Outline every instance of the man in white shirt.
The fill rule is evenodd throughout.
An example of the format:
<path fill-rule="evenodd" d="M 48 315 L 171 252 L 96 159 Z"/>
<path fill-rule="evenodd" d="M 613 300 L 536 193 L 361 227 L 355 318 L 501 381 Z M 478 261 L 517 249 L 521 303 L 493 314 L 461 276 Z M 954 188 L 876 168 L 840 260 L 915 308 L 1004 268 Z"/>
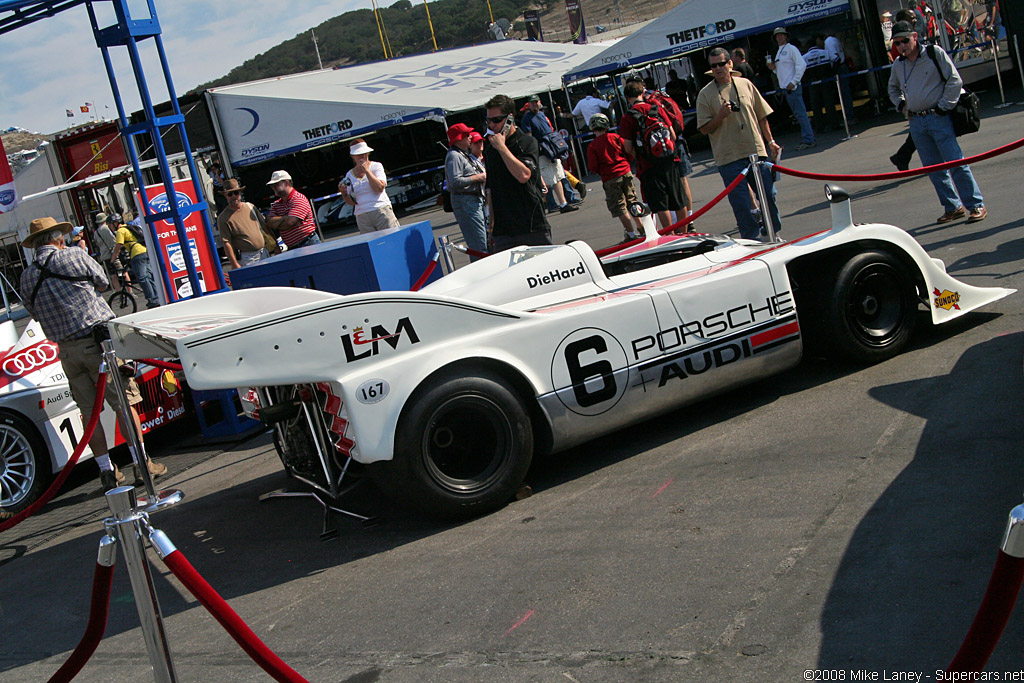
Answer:
<path fill-rule="evenodd" d="M 852 123 L 854 121 L 852 100 L 850 88 L 849 69 L 846 63 L 846 56 L 841 40 L 833 33 L 829 33 L 826 38 L 824 46 L 827 53 L 834 73 L 840 77 L 840 88 L 843 106 L 848 121 Z"/>
<path fill-rule="evenodd" d="M 774 60 L 768 62 L 768 66 L 776 72 L 780 88 L 786 90 L 786 99 L 800 127 L 801 133 L 801 143 L 795 147 L 796 151 L 816 147 L 816 142 L 803 99 L 801 80 L 806 69 L 806 62 L 797 48 L 788 42 L 788 30 L 782 26 L 774 30 L 773 35 L 779 47 Z"/>
<path fill-rule="evenodd" d="M 592 86 L 587 92 L 587 96 L 578 102 L 572 110 L 572 115 L 582 117 L 584 122 L 581 130 L 588 130 L 588 124 L 592 116 L 596 114 L 601 113 L 610 117 L 610 102 L 597 97 L 598 91 Z"/>

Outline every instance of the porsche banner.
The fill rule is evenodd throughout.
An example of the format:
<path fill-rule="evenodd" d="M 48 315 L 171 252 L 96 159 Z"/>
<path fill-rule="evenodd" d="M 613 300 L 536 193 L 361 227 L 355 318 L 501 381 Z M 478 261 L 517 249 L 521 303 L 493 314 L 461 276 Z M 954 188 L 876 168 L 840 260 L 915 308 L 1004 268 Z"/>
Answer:
<path fill-rule="evenodd" d="M 576 44 L 587 44 L 587 39 L 584 18 L 582 12 L 581 0 L 565 0 L 572 42 Z"/>
<path fill-rule="evenodd" d="M 0 213 L 5 213 L 15 208 L 17 204 L 17 195 L 12 172 L 1 140 L 0 141 Z"/>
<path fill-rule="evenodd" d="M 527 31 L 528 40 L 544 42 L 543 31 L 541 23 L 539 10 L 533 9 L 524 10 L 523 15 Z"/>

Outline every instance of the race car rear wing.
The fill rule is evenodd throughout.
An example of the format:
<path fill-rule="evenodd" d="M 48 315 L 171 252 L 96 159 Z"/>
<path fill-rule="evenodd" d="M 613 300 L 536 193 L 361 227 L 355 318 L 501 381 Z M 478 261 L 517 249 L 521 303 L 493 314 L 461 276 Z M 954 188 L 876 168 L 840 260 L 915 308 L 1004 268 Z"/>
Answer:
<path fill-rule="evenodd" d="M 151 309 L 111 320 L 108 324 L 117 356 L 124 358 L 175 358 L 181 356 L 176 345 L 192 335 L 257 316 L 306 304 L 341 298 L 340 295 L 310 289 L 283 287 L 267 287 L 209 295 L 168 306 Z"/>

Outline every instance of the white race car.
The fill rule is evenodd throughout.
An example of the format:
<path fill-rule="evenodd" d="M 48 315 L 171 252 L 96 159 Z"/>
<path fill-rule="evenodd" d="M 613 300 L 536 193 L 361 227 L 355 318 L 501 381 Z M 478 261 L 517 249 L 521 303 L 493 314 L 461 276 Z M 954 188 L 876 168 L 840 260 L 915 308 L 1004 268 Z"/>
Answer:
<path fill-rule="evenodd" d="M 110 323 L 116 349 L 124 357 L 180 356 L 189 385 L 197 389 L 252 388 L 241 392 L 250 411 L 278 428 L 278 444 L 288 473 L 333 494 L 350 458 L 366 465 L 379 483 L 398 500 L 447 516 L 477 514 L 504 504 L 516 493 L 535 454 L 555 452 L 707 396 L 796 366 L 808 344 L 864 363 L 886 360 L 905 347 L 920 316 L 940 324 L 1006 296 L 1014 290 L 976 287 L 955 280 L 902 229 L 882 224 L 853 225 L 848 195 L 831 187 L 833 227 L 791 242 L 767 244 L 712 235 L 656 236 L 600 260 L 586 243 L 515 249 L 474 262 L 417 292 L 378 292 L 344 296 L 297 288 L 252 289 L 210 296 L 120 318 Z"/>
<path fill-rule="evenodd" d="M 34 502 L 69 460 L 84 431 L 83 418 L 72 396 L 58 356 L 58 345 L 45 338 L 37 321 L 31 320 L 19 336 L 14 320 L 0 322 L 0 519 L 14 514 Z M 139 411 L 144 433 L 176 419 L 185 413 L 179 384 L 172 373 L 147 366 L 139 369 L 136 378 L 143 396 Z M 105 405 L 101 418 L 110 447 L 124 443 L 112 409 Z M 92 452 L 87 446 L 80 462 L 92 458 Z"/>

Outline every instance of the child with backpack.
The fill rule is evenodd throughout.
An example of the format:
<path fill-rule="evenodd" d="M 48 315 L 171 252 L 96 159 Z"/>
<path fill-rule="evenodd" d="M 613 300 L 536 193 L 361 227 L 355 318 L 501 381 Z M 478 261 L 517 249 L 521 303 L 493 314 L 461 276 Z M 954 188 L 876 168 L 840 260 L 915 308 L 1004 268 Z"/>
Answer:
<path fill-rule="evenodd" d="M 643 235 L 642 227 L 638 219 L 627 214 L 628 205 L 637 201 L 630 164 L 631 156 L 625 153 L 622 136 L 609 131 L 610 121 L 606 115 L 598 113 L 589 118 L 588 127 L 597 136 L 587 149 L 588 168 L 600 175 L 605 194 L 607 207 L 612 216 L 619 219 L 624 229 L 624 241 L 634 240 Z"/>

